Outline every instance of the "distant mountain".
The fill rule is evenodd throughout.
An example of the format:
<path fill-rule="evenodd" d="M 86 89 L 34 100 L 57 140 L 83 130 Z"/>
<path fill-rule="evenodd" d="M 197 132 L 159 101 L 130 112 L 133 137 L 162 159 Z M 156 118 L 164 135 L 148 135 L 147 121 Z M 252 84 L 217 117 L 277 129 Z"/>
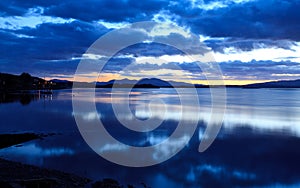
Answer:
<path fill-rule="evenodd" d="M 71 82 L 67 80 L 53 79 L 51 80 L 50 81 L 50 82 L 57 83 L 67 83 Z"/>
<path fill-rule="evenodd" d="M 291 80 L 275 81 L 263 83 L 251 84 L 243 86 L 243 88 L 300 88 L 300 79 L 298 80 Z"/>
<path fill-rule="evenodd" d="M 15 75 L 4 73 L 0 73 L 0 92 L 11 92 L 25 90 L 55 89 L 61 89 L 72 88 L 73 82 L 66 80 L 54 79 L 47 81 L 41 78 L 34 77 L 27 73 L 23 73 L 20 75 Z M 193 87 L 200 88 L 205 88 L 210 87 L 206 85 L 196 84 L 195 85 L 183 82 L 167 81 L 155 78 L 145 78 L 138 80 L 121 79 L 123 80 L 111 80 L 107 82 L 95 82 L 97 83 L 78 82 L 77 85 L 78 87 L 87 88 L 91 88 L 96 86 L 98 88 L 109 88 L 113 87 L 128 88 L 169 88 L 173 87 L 184 88 L 189 88 Z M 257 88 L 300 88 L 300 79 L 298 80 L 291 80 L 277 81 L 262 83 L 252 84 L 241 86 L 225 86 L 228 87 Z"/>
<path fill-rule="evenodd" d="M 49 81 L 47 81 L 51 83 L 52 90 L 53 89 L 63 89 L 72 88 L 73 84 L 73 82 L 67 80 L 53 79 Z"/>
<path fill-rule="evenodd" d="M 170 82 L 155 78 L 143 78 L 143 79 L 136 81 L 138 80 L 121 79 L 123 80 L 111 80 L 107 82 L 98 82 L 96 83 L 96 87 L 101 88 L 110 88 L 114 86 L 115 87 L 126 87 L 145 88 L 162 88 L 181 87 L 194 87 L 194 85 L 182 82 L 180 82 L 170 81 Z"/>
<path fill-rule="evenodd" d="M 135 80 L 123 79 L 121 80 L 111 80 L 107 82 L 98 82 L 96 83 L 96 87 L 105 87 L 112 86 L 116 82 L 121 85 L 131 85 L 135 83 L 136 82 Z"/>
<path fill-rule="evenodd" d="M 137 83 L 137 85 L 151 85 L 159 87 L 172 87 L 172 86 L 169 82 L 155 78 L 146 78 L 139 80 Z"/>

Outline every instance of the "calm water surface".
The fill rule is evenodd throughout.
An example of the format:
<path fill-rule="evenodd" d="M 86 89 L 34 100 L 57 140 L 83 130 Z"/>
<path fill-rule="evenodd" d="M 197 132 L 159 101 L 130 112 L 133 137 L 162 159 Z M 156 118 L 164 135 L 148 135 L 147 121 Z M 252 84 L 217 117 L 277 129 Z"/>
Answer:
<path fill-rule="evenodd" d="M 198 117 L 199 125 L 196 132 L 186 147 L 171 159 L 158 165 L 142 168 L 133 168 L 120 166 L 107 161 L 99 156 L 90 149 L 81 136 L 76 125 L 72 108 L 72 90 L 55 91 L 52 96 L 38 96 L 22 99 L 11 99 L 6 103 L 0 103 L 0 133 L 34 132 L 39 133 L 57 133 L 42 140 L 37 140 L 24 143 L 21 148 L 15 146 L 0 150 L 0 156 L 7 159 L 78 174 L 97 180 L 107 177 L 116 179 L 124 184 L 132 184 L 138 186 L 143 182 L 152 187 L 226 187 L 230 186 L 283 187 L 296 187 L 300 186 L 300 89 L 249 89 L 229 88 L 227 92 L 227 105 L 222 128 L 212 146 L 202 154 L 198 152 L 199 141 L 210 117 L 211 107 L 210 89 L 198 89 L 198 96 L 191 96 L 187 88 L 185 94 L 189 97 L 198 97 L 200 104 L 200 112 L 195 110 L 191 104 L 189 108 L 188 116 L 180 117 L 181 104 L 174 89 L 134 89 L 130 96 L 130 105 L 131 113 L 119 114 L 119 118 L 129 120 L 134 116 L 140 119 L 145 119 L 152 117 L 163 120 L 161 126 L 151 132 L 139 133 L 130 130 L 122 126 L 114 114 L 112 108 L 113 103 L 123 104 L 124 100 L 121 89 L 119 95 L 113 95 L 112 99 L 110 89 L 96 89 L 96 102 L 97 112 L 89 111 L 80 114 L 84 120 L 88 122 L 100 118 L 110 134 L 124 143 L 137 146 L 145 146 L 157 144 L 169 136 L 175 129 L 179 121 L 186 121 Z M 78 89 L 75 93 L 81 100 L 85 100 L 91 89 Z M 155 110 L 151 111 L 147 105 L 152 99 L 162 99 L 165 104 L 157 103 L 153 105 Z M 105 148 L 112 151 L 117 148 Z"/>

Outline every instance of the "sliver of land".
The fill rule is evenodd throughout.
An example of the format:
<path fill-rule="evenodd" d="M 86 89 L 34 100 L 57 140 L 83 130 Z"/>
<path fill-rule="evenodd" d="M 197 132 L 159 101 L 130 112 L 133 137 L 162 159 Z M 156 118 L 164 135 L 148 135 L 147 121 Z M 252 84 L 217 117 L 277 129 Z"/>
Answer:
<path fill-rule="evenodd" d="M 38 135 L 33 133 L 23 133 L 21 134 L 0 134 L 0 149 L 8 147 L 15 145 L 32 140 L 41 138 L 43 137 L 42 135 Z"/>
<path fill-rule="evenodd" d="M 0 159 L 0 187 L 58 187 L 83 187 L 92 180 L 71 174 L 49 169 L 41 168 L 16 162 L 8 161 L 9 160 Z"/>

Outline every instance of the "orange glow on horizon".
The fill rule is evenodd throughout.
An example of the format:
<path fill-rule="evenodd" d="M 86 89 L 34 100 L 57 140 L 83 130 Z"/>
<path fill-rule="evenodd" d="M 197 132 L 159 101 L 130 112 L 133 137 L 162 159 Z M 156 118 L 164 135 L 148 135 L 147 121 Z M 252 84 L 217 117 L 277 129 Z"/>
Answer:
<path fill-rule="evenodd" d="M 205 80 L 175 80 L 173 81 L 179 82 L 183 82 L 195 84 L 210 85 L 223 85 L 221 84 L 228 85 L 245 85 L 259 83 L 261 83 L 275 81 L 277 80 L 220 80 L 209 80 L 211 81 Z M 99 82 L 107 82 L 111 80 L 117 80 L 126 79 L 135 80 L 139 80 L 142 78 L 136 77 L 124 77 L 117 74 L 107 73 L 104 75 L 100 75 L 97 80 Z M 94 78 L 96 77 L 91 76 L 87 77 L 83 76 L 81 77 L 77 77 L 77 81 L 82 82 L 94 82 L 95 80 Z M 57 79 L 63 80 L 74 81 L 74 78 L 66 77 L 64 78 L 60 76 L 61 77 L 47 77 L 45 78 L 46 80 Z"/>
<path fill-rule="evenodd" d="M 107 82 L 111 80 L 118 79 L 119 79 L 120 76 L 118 74 L 106 73 L 104 74 L 100 74 L 97 80 L 99 82 Z"/>
<path fill-rule="evenodd" d="M 221 84 L 228 85 L 245 85 L 258 83 L 262 83 L 274 81 L 276 80 L 209 80 L 211 81 L 205 80 L 194 80 L 190 82 L 194 84 L 212 85 L 223 85 Z"/>

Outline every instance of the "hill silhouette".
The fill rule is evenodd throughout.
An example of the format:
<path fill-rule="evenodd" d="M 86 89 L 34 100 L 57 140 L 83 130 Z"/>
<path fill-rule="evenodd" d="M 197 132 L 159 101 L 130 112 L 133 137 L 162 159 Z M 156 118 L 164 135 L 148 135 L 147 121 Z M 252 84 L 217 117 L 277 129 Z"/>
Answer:
<path fill-rule="evenodd" d="M 32 76 L 28 73 L 23 73 L 20 75 L 15 75 L 4 73 L 0 73 L 0 92 L 11 92 L 31 90 L 59 89 L 63 89 L 72 88 L 74 82 L 66 80 L 54 79 L 48 81 L 44 79 L 37 77 Z M 85 82 L 80 82 L 76 85 L 83 88 L 110 88 L 114 87 L 125 88 L 170 88 L 174 87 L 183 88 L 189 88 L 193 87 L 200 88 L 208 88 L 208 85 L 195 84 L 184 83 L 186 82 L 167 81 L 156 78 L 142 78 L 144 79 L 136 80 L 123 79 L 119 80 L 111 80 L 107 82 L 95 82 L 91 83 Z M 300 88 L 300 79 L 298 80 L 286 80 L 269 82 L 253 84 L 238 86 L 237 85 L 233 86 L 231 85 L 226 87 L 256 88 Z"/>
<path fill-rule="evenodd" d="M 300 88 L 300 79 L 296 80 L 285 80 L 279 81 L 267 82 L 263 83 L 251 84 L 243 86 L 243 88 Z"/>

